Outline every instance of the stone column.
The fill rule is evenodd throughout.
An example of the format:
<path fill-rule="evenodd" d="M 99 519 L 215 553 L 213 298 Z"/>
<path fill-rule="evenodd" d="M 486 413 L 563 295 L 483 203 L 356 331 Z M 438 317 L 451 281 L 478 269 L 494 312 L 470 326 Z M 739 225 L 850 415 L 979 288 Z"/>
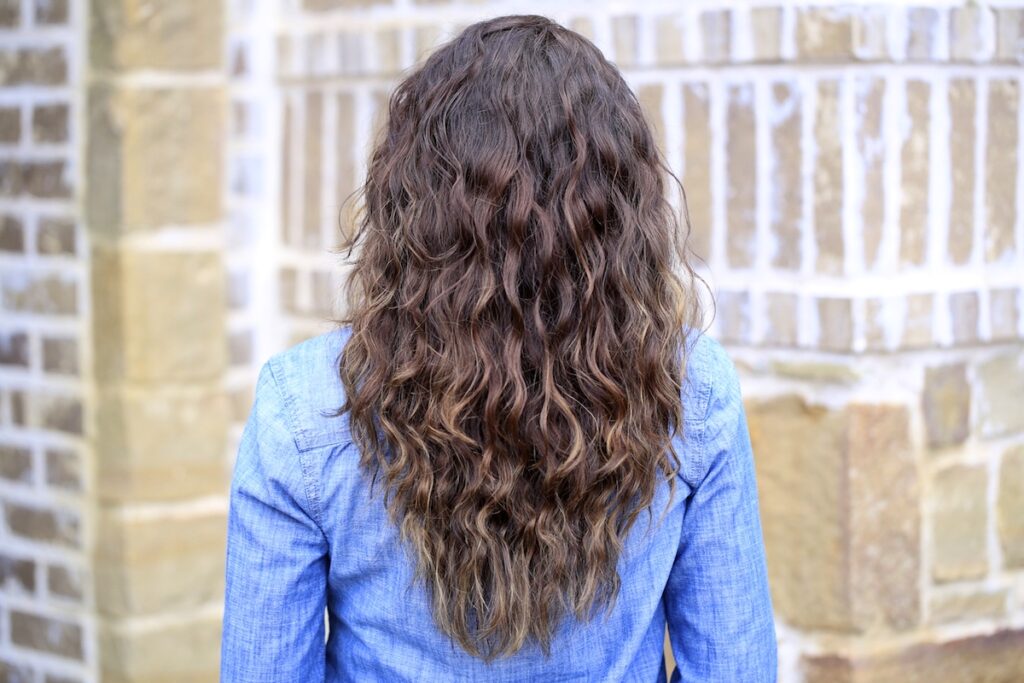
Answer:
<path fill-rule="evenodd" d="M 192 0 L 141 3 L 124 0 L 91 0 L 87 83 L 86 216 L 90 241 L 96 425 L 95 456 L 96 538 L 94 564 L 99 659 L 103 681 L 200 681 L 217 679 L 222 591 L 227 472 L 224 456 L 229 420 L 223 381 L 226 365 L 223 178 L 226 79 L 223 68 L 223 8 L 221 3 Z"/>

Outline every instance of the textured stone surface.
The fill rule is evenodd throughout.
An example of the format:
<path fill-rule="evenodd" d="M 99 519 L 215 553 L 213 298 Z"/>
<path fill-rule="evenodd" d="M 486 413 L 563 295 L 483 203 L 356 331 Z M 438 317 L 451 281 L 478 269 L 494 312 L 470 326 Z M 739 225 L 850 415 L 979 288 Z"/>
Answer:
<path fill-rule="evenodd" d="M 923 265 L 926 256 L 928 228 L 928 195 L 931 155 L 929 145 L 929 129 L 931 118 L 928 110 L 931 86 L 926 80 L 908 80 L 906 84 L 906 115 L 909 119 L 901 150 L 902 199 L 900 206 L 900 259 L 902 264 L 913 265 Z"/>
<path fill-rule="evenodd" d="M 215 380 L 226 365 L 225 331 L 225 281 L 221 256 L 215 251 L 155 251 L 97 247 L 93 250 L 94 332 L 106 340 L 96 348 L 97 375 L 106 380 L 167 381 Z"/>
<path fill-rule="evenodd" d="M 959 621 L 993 619 L 1000 618 L 1006 614 L 1009 592 L 1005 589 L 995 591 L 975 590 L 963 593 L 956 593 L 933 597 L 930 606 L 930 622 L 934 624 L 954 623 Z"/>
<path fill-rule="evenodd" d="M 736 268 L 753 266 L 756 245 L 755 240 L 756 169 L 757 161 L 755 137 L 754 92 L 750 85 L 729 86 L 727 100 L 727 123 L 728 133 L 726 152 L 726 222 L 727 253 L 729 266 Z"/>
<path fill-rule="evenodd" d="M 973 249 L 975 176 L 976 86 L 973 80 L 962 78 L 950 80 L 949 88 L 950 126 L 959 133 L 950 137 L 951 190 L 949 220 L 949 256 L 956 263 L 966 263 L 970 258 Z"/>
<path fill-rule="evenodd" d="M 962 443 L 966 438 L 969 432 L 970 402 L 970 388 L 967 378 L 966 363 L 957 363 L 926 368 L 922 406 L 929 447 L 945 447 Z"/>
<path fill-rule="evenodd" d="M 920 521 L 918 476 L 909 442 L 908 410 L 900 406 L 852 404 L 841 410 L 808 403 L 793 394 L 769 399 L 750 399 L 745 403 L 756 462 L 773 597 L 777 610 L 793 627 L 835 630 L 904 629 L 918 622 L 920 609 L 918 591 Z"/>
<path fill-rule="evenodd" d="M 219 600 L 223 590 L 226 517 L 222 511 L 163 519 L 140 519 L 126 518 L 115 508 L 102 508 L 99 520 L 99 545 L 97 550 L 96 575 L 97 604 L 102 615 L 117 617 L 193 609 Z"/>
<path fill-rule="evenodd" d="M 219 679 L 219 644 L 221 636 L 220 619 L 214 616 L 194 615 L 182 621 L 171 621 L 146 628 L 134 629 L 129 625 L 101 624 L 99 636 L 99 646 L 108 656 L 101 661 L 103 683 L 177 683 L 181 681 L 200 683 L 216 683 Z"/>
<path fill-rule="evenodd" d="M 1019 95 L 1020 85 L 1019 80 L 994 79 L 989 83 L 988 104 L 988 132 L 986 152 L 985 179 L 986 230 L 984 252 L 987 261 L 1008 262 L 1020 247 L 1015 244 L 1015 228 L 1017 221 L 1018 150 L 1020 139 L 1017 126 L 1006 123 L 1018 120 Z"/>
<path fill-rule="evenodd" d="M 1010 567 L 1024 568 L 1024 446 L 1015 446 L 1003 454 L 1000 472 L 997 506 L 997 523 L 1004 563 Z"/>
<path fill-rule="evenodd" d="M 1016 683 L 1024 666 L 1024 631 L 1017 630 L 964 638 L 945 642 L 925 642 L 909 646 L 905 649 L 851 657 L 830 655 L 805 657 L 801 663 L 805 683 L 944 683 Z"/>
<path fill-rule="evenodd" d="M 89 90 L 86 165 L 89 175 L 87 208 L 91 229 L 105 234 L 151 229 L 165 225 L 209 225 L 222 217 L 222 144 L 226 109 L 223 93 L 215 88 L 165 88 L 113 89 L 105 85 L 95 85 Z"/>
<path fill-rule="evenodd" d="M 207 3 L 203 0 L 176 0 L 170 3 L 157 0 L 94 0 L 91 5 L 89 44 L 91 62 L 94 67 L 107 70 L 156 69 L 188 70 L 220 67 L 222 60 L 221 39 L 224 17 L 224 5 Z"/>
<path fill-rule="evenodd" d="M 781 82 L 773 85 L 772 92 L 773 120 L 774 124 L 771 134 L 774 165 L 773 171 L 771 227 L 774 238 L 774 252 L 771 257 L 773 267 L 796 270 L 801 264 L 801 231 L 803 215 L 803 195 L 801 178 L 803 153 L 802 134 L 802 97 L 800 88 L 794 84 Z"/>
<path fill-rule="evenodd" d="M 702 83 L 690 83 L 682 85 L 682 98 L 684 110 L 684 138 L 682 184 L 685 189 L 691 227 L 690 240 L 696 254 L 706 260 L 711 257 L 712 212 L 711 180 L 709 170 L 711 163 L 710 99 L 707 85 Z"/>
<path fill-rule="evenodd" d="M 935 478 L 933 500 L 934 509 L 932 519 L 933 561 L 931 572 L 936 581 L 943 582 L 984 577 L 988 569 L 988 556 L 986 538 L 987 512 L 987 474 L 984 466 L 956 465 L 940 471 Z"/>
<path fill-rule="evenodd" d="M 817 254 L 816 271 L 836 276 L 842 273 L 845 249 L 843 238 L 842 191 L 844 174 L 842 160 L 841 116 L 839 107 L 840 85 L 839 80 L 823 80 L 818 83 L 818 101 L 814 124 L 814 135 L 817 151 L 813 168 L 813 181 L 814 193 L 813 210 L 814 232 Z"/>
<path fill-rule="evenodd" d="M 12 642 L 23 647 L 56 655 L 60 657 L 76 660 L 82 660 L 84 649 L 82 629 L 81 625 L 56 618 L 52 618 L 15 609 L 10 610 L 10 637 Z"/>
<path fill-rule="evenodd" d="M 1024 396 L 1024 349 L 1018 349 L 998 354 L 980 363 L 977 369 L 978 387 L 978 408 L 976 412 L 979 422 L 981 434 L 988 437 L 1000 436 L 1014 432 L 1024 431 L 1024 413 L 1018 401 L 1007 398 Z"/>

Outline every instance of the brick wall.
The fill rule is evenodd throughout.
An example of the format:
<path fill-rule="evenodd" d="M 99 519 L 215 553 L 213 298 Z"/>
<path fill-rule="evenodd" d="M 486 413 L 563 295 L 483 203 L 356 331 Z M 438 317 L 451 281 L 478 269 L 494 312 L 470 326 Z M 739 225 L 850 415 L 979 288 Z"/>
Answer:
<path fill-rule="evenodd" d="M 95 660 L 94 631 L 85 606 L 92 600 L 86 574 L 91 523 L 86 511 L 90 453 L 83 404 L 88 392 L 88 266 L 79 205 L 82 187 L 79 114 L 82 106 L 77 84 L 82 74 L 79 6 L 69 2 L 0 0 L 0 681 L 70 681 L 89 671 Z"/>
<path fill-rule="evenodd" d="M 757 462 L 773 594 L 779 620 L 781 682 L 1012 681 L 1024 676 L 1024 223 L 1023 3 L 908 6 L 655 1 L 636 5 L 568 0 L 551 16 L 593 38 L 633 84 L 688 195 L 694 244 L 718 305 L 710 332 L 726 343 L 739 368 Z M 551 12 L 551 6 L 491 1 L 335 0 L 185 0 L 141 6 L 126 0 L 0 0 L 0 591 L 0 680 L 216 680 L 227 475 L 258 367 L 271 352 L 329 328 L 343 274 L 334 247 L 340 201 L 358 186 L 383 102 L 403 71 L 467 23 L 505 12 Z"/>

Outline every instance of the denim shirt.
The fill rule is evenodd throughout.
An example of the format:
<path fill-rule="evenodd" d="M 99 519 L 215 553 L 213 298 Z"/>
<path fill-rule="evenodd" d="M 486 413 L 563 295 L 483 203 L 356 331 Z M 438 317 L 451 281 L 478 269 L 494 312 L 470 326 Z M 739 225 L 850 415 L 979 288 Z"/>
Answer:
<path fill-rule="evenodd" d="M 371 498 L 344 418 L 327 418 L 319 412 L 341 406 L 345 397 L 334 367 L 350 328 L 340 327 L 275 354 L 260 369 L 251 412 L 242 434 L 230 490 L 221 680 L 226 682 L 401 681 L 580 681 L 665 683 L 665 623 L 676 663 L 670 682 L 773 683 L 777 677 L 777 647 L 759 512 L 753 455 L 735 366 L 717 341 L 705 335 L 691 336 L 686 379 L 683 386 L 684 426 L 674 442 L 682 464 L 673 501 L 665 513 L 669 484 L 660 483 L 650 513 L 641 515 L 627 536 L 618 567 L 623 584 L 612 611 L 581 623 L 571 614 L 557 627 L 549 658 L 531 641 L 515 655 L 488 664 L 467 654 L 434 626 L 427 591 L 421 584 L 410 585 L 414 568 L 379 498 L 379 482 Z"/>

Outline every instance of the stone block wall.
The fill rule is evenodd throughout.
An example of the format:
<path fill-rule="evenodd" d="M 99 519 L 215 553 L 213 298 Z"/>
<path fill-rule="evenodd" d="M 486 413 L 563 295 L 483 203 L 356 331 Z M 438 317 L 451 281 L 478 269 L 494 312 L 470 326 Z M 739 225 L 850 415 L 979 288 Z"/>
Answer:
<path fill-rule="evenodd" d="M 646 108 L 665 154 L 686 188 L 700 273 L 711 285 L 716 305 L 709 332 L 725 343 L 739 367 L 757 465 L 784 683 L 1015 680 L 1024 679 L 1024 152 L 1024 3 L 903 3 L 653 2 L 632 5 L 576 0 L 551 5 L 491 0 L 182 0 L 178 2 L 0 0 L 0 680 L 39 681 L 216 681 L 227 480 L 258 366 L 274 351 L 329 328 L 344 273 L 335 246 L 341 201 L 358 186 L 385 98 L 406 69 L 465 25 L 494 14 L 542 12 L 590 36 L 621 69 Z"/>

